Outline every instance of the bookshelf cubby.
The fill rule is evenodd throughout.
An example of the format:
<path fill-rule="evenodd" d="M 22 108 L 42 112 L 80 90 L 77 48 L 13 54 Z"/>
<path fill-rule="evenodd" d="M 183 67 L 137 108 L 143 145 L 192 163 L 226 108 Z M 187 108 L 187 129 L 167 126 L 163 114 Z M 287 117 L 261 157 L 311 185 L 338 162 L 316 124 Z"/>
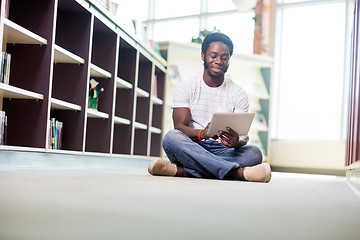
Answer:
<path fill-rule="evenodd" d="M 95 1 L 89 0 L 37 0 L 31 1 L 1 0 L 0 38 L 2 42 L 2 51 L 11 54 L 10 76 L 9 84 L 0 83 L 0 110 L 5 111 L 8 118 L 7 135 L 7 146 L 0 146 L 0 151 L 28 150 L 33 151 L 60 152 L 49 148 L 48 143 L 50 119 L 55 119 L 63 123 L 62 146 L 60 153 L 85 154 L 160 156 L 163 124 L 164 90 L 167 63 L 163 58 L 120 27 L 106 10 L 98 7 Z M 95 80 L 104 91 L 99 94 L 97 109 L 88 108 L 89 92 L 91 78 Z"/>

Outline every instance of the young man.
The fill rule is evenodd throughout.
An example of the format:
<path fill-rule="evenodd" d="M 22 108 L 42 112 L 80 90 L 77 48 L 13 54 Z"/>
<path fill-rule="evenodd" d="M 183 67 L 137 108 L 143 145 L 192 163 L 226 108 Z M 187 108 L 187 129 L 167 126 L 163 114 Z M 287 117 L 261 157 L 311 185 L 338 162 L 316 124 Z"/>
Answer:
<path fill-rule="evenodd" d="M 208 135 L 207 132 L 213 112 L 247 112 L 249 108 L 248 97 L 244 90 L 224 76 L 229 66 L 229 60 L 233 53 L 233 43 L 229 37 L 221 33 L 211 33 L 203 40 L 201 57 L 204 63 L 203 74 L 189 81 L 182 82 L 175 91 L 172 105 L 174 129 L 169 131 L 163 139 L 163 148 L 171 163 L 161 159 L 152 160 L 148 168 L 149 173 L 153 175 L 188 177 L 237 180 L 261 182 L 269 182 L 271 178 L 271 170 L 269 164 L 262 162 L 262 152 L 255 146 L 247 145 L 248 137 L 239 135 L 229 127 L 226 131 L 220 131 L 218 135 Z"/>

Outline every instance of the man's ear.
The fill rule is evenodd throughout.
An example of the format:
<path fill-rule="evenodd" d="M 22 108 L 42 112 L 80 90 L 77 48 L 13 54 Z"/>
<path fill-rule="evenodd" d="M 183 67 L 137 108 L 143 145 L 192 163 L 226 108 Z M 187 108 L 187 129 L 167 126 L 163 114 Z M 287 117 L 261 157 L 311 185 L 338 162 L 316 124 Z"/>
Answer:
<path fill-rule="evenodd" d="M 204 60 L 205 56 L 203 52 L 201 52 L 201 57 L 204 62 Z"/>

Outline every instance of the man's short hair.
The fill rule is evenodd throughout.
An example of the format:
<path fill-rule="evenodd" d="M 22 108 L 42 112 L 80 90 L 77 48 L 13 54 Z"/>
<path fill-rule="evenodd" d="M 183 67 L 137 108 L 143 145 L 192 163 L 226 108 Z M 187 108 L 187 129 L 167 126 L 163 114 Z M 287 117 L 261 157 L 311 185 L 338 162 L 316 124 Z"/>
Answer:
<path fill-rule="evenodd" d="M 215 32 L 208 34 L 205 38 L 202 43 L 202 53 L 204 53 L 205 54 L 211 42 L 222 42 L 228 46 L 229 47 L 230 55 L 231 57 L 233 53 L 233 44 L 230 38 L 226 35 L 222 33 L 218 32 Z"/>

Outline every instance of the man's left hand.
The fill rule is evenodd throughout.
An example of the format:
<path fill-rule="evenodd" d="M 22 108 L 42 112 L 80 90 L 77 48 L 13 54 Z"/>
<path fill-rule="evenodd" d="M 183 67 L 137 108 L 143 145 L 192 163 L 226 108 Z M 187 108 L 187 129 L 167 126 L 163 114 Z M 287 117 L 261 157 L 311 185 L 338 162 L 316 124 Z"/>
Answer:
<path fill-rule="evenodd" d="M 246 144 L 239 142 L 239 136 L 234 130 L 229 127 L 227 127 L 227 131 L 220 130 L 219 133 L 219 137 L 221 140 L 222 144 L 230 148 L 236 148 L 242 146 Z"/>

